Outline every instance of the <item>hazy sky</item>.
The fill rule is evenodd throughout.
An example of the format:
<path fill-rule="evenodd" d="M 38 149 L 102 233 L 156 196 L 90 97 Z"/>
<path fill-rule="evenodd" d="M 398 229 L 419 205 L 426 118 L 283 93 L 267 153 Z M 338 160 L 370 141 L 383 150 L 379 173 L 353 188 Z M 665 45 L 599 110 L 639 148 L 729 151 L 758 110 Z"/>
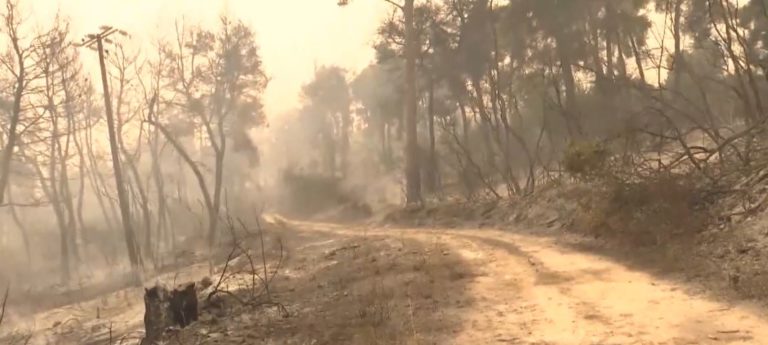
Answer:
<path fill-rule="evenodd" d="M 21 0 L 25 14 L 31 15 L 42 27 L 58 10 L 72 21 L 71 28 L 76 37 L 95 31 L 102 25 L 110 25 L 126 30 L 132 35 L 131 40 L 141 42 L 155 42 L 157 37 L 166 36 L 172 39 L 174 20 L 181 19 L 190 24 L 216 25 L 220 15 L 226 11 L 230 17 L 240 19 L 255 29 L 266 71 L 273 78 L 264 98 L 268 114 L 272 116 L 296 107 L 297 95 L 301 85 L 312 77 L 315 64 L 337 64 L 351 71 L 360 71 L 373 57 L 371 43 L 380 19 L 390 12 L 390 6 L 381 0 L 357 0 L 345 7 L 338 7 L 335 0 Z"/>

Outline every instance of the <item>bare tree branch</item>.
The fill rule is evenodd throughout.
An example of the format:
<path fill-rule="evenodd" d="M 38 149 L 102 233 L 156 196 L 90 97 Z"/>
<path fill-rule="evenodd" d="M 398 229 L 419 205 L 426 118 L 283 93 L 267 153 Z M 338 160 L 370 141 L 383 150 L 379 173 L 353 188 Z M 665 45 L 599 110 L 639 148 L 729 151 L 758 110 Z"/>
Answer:
<path fill-rule="evenodd" d="M 5 315 L 7 302 L 9 295 L 10 289 L 10 285 L 6 288 L 2 302 L 2 304 L 0 307 L 0 325 L 1 327 Z"/>

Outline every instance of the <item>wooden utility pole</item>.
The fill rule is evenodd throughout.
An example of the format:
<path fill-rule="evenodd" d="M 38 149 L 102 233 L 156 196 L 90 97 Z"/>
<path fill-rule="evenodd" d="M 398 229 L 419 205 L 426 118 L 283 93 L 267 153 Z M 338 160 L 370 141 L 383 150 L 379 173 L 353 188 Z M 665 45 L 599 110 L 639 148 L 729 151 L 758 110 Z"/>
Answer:
<path fill-rule="evenodd" d="M 122 31 L 105 25 L 100 33 L 88 35 L 81 45 L 93 48 L 94 44 L 98 53 L 103 92 L 107 122 L 111 156 L 118 197 L 118 201 L 121 214 L 123 229 L 129 258 L 135 279 L 139 282 L 138 270 L 140 263 L 135 233 L 132 226 L 129 201 L 123 178 L 117 138 L 107 76 L 105 59 L 104 42 L 112 42 L 107 38 L 116 33 L 127 35 Z"/>

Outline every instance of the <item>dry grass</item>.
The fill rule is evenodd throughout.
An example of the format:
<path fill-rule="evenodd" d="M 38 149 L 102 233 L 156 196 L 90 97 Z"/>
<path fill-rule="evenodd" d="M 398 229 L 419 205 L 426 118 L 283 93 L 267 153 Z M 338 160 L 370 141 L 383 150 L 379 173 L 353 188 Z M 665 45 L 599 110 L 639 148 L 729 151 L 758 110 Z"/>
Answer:
<path fill-rule="evenodd" d="M 241 344 L 244 338 L 259 344 L 334 344 L 411 345 L 441 343 L 440 338 L 461 327 L 461 320 L 444 316 L 441 312 L 446 306 L 459 300 L 464 304 L 471 299 L 463 293 L 473 271 L 459 255 L 446 255 L 447 251 L 438 243 L 424 243 L 404 238 L 386 238 L 371 235 L 330 240 L 322 237 L 310 240 L 318 245 L 298 249 L 301 254 L 286 262 L 285 275 L 276 277 L 273 293 L 287 308 L 289 315 L 282 315 L 266 308 L 226 308 L 227 315 L 220 317 L 201 315 L 201 321 L 184 330 L 180 336 L 182 342 L 195 343 L 200 338 L 200 344 Z M 215 339 L 199 335 L 202 331 L 219 335 Z M 298 236 L 317 236 L 307 233 Z"/>
<path fill-rule="evenodd" d="M 708 216 L 698 201 L 698 192 L 694 185 L 684 176 L 665 175 L 634 182 L 613 181 L 587 191 L 579 200 L 580 211 L 576 217 L 575 224 L 580 231 L 596 235 L 624 239 L 638 245 L 659 245 L 681 235 L 691 235 L 704 229 L 708 222 Z"/>
<path fill-rule="evenodd" d="M 365 343 L 372 344 L 385 344 L 390 343 L 391 339 L 387 339 L 393 334 L 402 332 L 396 324 L 392 323 L 395 292 L 390 288 L 383 287 L 383 282 L 378 282 L 372 282 L 370 287 L 366 289 L 357 296 L 355 305 L 356 313 L 363 331 L 360 336 L 365 339 Z"/>

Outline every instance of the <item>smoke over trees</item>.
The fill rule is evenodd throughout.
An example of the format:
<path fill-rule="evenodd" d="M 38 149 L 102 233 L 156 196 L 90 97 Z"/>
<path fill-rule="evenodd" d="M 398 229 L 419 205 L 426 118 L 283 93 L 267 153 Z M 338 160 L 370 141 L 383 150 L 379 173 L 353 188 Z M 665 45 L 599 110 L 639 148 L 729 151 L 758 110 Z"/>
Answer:
<path fill-rule="evenodd" d="M 104 39 L 106 82 L 111 92 L 106 100 L 114 110 L 117 149 L 126 190 L 131 227 L 124 233 L 109 150 L 101 85 L 90 78 L 99 71 L 85 67 L 80 56 L 91 53 L 70 33 L 67 19 L 58 16 L 46 29 L 27 23 L 18 3 L 8 0 L 4 9 L 3 72 L 4 91 L 0 165 L 0 180 L 4 225 L 2 231 L 3 261 L 19 263 L 19 267 L 5 266 L 0 275 L 1 284 L 62 284 L 66 286 L 91 279 L 103 268 L 110 267 L 113 274 L 129 273 L 126 251 L 136 250 L 133 265 L 144 271 L 159 269 L 175 261 L 170 253 L 181 242 L 205 237 L 205 248 L 217 245 L 222 214 L 235 212 L 235 207 L 225 210 L 226 205 L 248 201 L 255 185 L 249 173 L 259 165 L 259 152 L 250 132 L 266 123 L 261 100 L 267 82 L 254 32 L 247 24 L 224 17 L 214 30 L 179 25 L 175 38 L 156 42 L 154 52 L 139 51 L 124 43 L 132 38 L 118 35 Z M 58 279 L 35 277 L 29 268 L 58 272 Z"/>
<path fill-rule="evenodd" d="M 741 5 L 731 1 L 494 1 L 447 0 L 415 3 L 412 28 L 406 4 L 396 4 L 391 14 L 381 25 L 375 45 L 377 61 L 356 75 L 350 76 L 356 122 L 362 122 L 366 139 L 377 143 L 375 153 L 383 166 L 407 161 L 392 150 L 392 142 L 408 142 L 408 99 L 412 93 L 416 100 L 418 170 L 428 194 L 435 196 L 449 186 L 460 186 L 466 196 L 513 196 L 533 193 L 537 186 L 560 175 L 562 159 L 571 144 L 579 142 L 607 142 L 618 152 L 642 153 L 681 150 L 684 157 L 675 162 L 703 168 L 699 151 L 678 147 L 694 133 L 703 137 L 707 144 L 699 149 L 709 157 L 732 149 L 739 165 L 755 163 L 748 159 L 765 109 L 763 91 L 765 82 L 761 28 L 766 20 L 758 0 Z M 416 75 L 415 91 L 408 88 L 408 44 L 412 42 Z"/>
<path fill-rule="evenodd" d="M 128 36 L 105 38 L 107 93 L 94 77 L 96 69 L 83 62 L 88 47 L 78 46 L 67 19 L 59 16 L 43 27 L 28 23 L 16 0 L 5 0 L 0 23 L 0 198 L 0 259 L 10 263 L 0 271 L 0 288 L 10 281 L 37 283 L 27 267 L 49 272 L 45 283 L 71 286 L 106 269 L 119 275 L 132 269 L 157 271 L 175 261 L 174 250 L 184 246 L 212 249 L 224 239 L 224 215 L 251 217 L 264 199 L 276 206 L 287 192 L 285 175 L 315 178 L 337 190 L 333 202 L 363 199 L 369 204 L 390 203 L 417 205 L 457 195 L 469 200 L 515 198 L 535 193 L 542 185 L 568 177 L 601 178 L 611 182 L 633 182 L 652 177 L 685 174 L 713 188 L 758 175 L 768 162 L 764 156 L 768 78 L 768 20 L 764 1 L 700 0 L 411 0 L 391 1 L 391 14 L 381 22 L 370 47 L 376 59 L 360 71 L 330 63 L 317 67 L 301 88 L 296 111 L 268 125 L 262 98 L 270 80 L 261 58 L 257 32 L 247 23 L 226 16 L 210 28 L 177 21 L 172 37 L 158 37 L 150 49 L 134 49 Z M 107 106 L 114 108 L 117 155 L 124 177 L 117 183 L 107 140 Z M 253 132 L 272 132 L 273 141 L 255 141 Z M 118 186 L 125 187 L 127 205 L 119 205 Z M 362 1 L 341 3 L 361 7 Z M 133 226 L 122 228 L 127 216 Z"/>

